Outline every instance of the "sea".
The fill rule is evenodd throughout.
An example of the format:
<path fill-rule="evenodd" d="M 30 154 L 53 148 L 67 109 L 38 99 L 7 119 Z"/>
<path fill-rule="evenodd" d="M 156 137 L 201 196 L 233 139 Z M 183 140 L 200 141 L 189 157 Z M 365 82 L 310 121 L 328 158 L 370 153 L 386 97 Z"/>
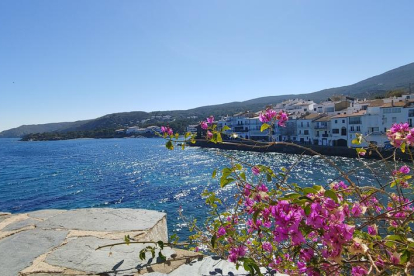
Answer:
<path fill-rule="evenodd" d="M 43 209 L 103 208 L 142 208 L 166 212 L 170 235 L 177 234 L 181 240 L 187 239 L 190 234 L 187 222 L 197 218 L 198 225 L 202 227 L 209 211 L 201 194 L 205 189 L 215 192 L 226 205 L 231 204 L 238 189 L 233 183 L 221 190 L 218 178 L 212 178 L 212 172 L 235 163 L 240 163 L 253 165 L 262 164 L 269 166 L 276 172 L 281 172 L 283 167 L 288 169 L 294 166 L 289 176 L 288 183 L 296 183 L 301 186 L 318 185 L 326 186 L 333 181 L 343 180 L 339 172 L 331 165 L 318 156 L 275 153 L 264 153 L 241 151 L 230 151 L 192 147 L 188 147 L 182 151 L 180 147 L 172 151 L 166 149 L 164 140 L 159 138 L 115 139 L 85 139 L 58 141 L 22 142 L 17 139 L 2 138 L 0 142 L 0 212 L 20 213 Z M 360 184 L 369 185 L 376 185 L 383 180 L 389 167 L 380 161 L 351 159 L 342 157 L 330 157 L 343 171 L 348 171 L 353 180 Z M 257 181 L 248 169 L 247 174 L 249 181 Z M 179 210 L 181 210 L 185 220 L 180 217 Z M 373 171 L 367 167 L 374 167 Z"/>

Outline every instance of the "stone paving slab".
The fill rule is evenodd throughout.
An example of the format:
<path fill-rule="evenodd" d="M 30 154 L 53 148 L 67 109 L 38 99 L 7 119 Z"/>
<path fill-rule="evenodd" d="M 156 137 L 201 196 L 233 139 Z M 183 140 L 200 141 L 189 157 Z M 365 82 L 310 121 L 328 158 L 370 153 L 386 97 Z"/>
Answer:
<path fill-rule="evenodd" d="M 5 276 L 16 276 L 23 269 L 30 265 L 35 258 L 61 244 L 66 237 L 69 231 L 40 230 L 36 229 L 34 230 L 30 230 L 13 235 L 0 240 L 0 275 Z"/>
<path fill-rule="evenodd" d="M 166 216 L 165 213 L 154 211 L 138 209 L 122 209 L 100 208 L 92 208 L 90 209 L 84 209 L 70 210 L 63 213 L 57 214 L 49 218 L 38 224 L 38 227 L 46 229 L 56 229 L 60 228 L 65 229 L 87 230 L 94 231 L 117 231 L 140 230 L 147 230 L 151 228 L 159 221 Z M 28 216 L 34 216 L 29 213 Z"/>
<path fill-rule="evenodd" d="M 162 252 L 167 258 L 167 262 L 163 262 L 147 253 L 145 260 L 141 261 L 139 257 L 139 251 L 149 245 L 148 241 L 168 241 L 166 214 L 154 211 L 135 209 L 128 209 L 93 208 L 89 209 L 65 210 L 51 210 L 37 211 L 25 214 L 6 214 L 0 213 L 0 225 L 0 276 L 47 276 L 75 275 L 112 276 L 141 275 L 154 276 L 169 275 L 173 276 L 200 275 L 246 275 L 245 271 L 241 270 L 237 271 L 234 265 L 227 261 L 204 256 L 199 253 L 165 247 Z M 101 246 L 118 243 L 122 243 L 125 235 L 130 235 L 137 243 L 96 249 Z"/>
<path fill-rule="evenodd" d="M 45 262 L 51 265 L 60 266 L 94 274 L 105 273 L 109 275 L 130 275 L 135 273 L 141 268 L 145 267 L 146 265 L 156 263 L 157 258 L 152 259 L 151 254 L 147 253 L 147 258 L 142 261 L 139 258 L 139 252 L 147 246 L 154 246 L 154 244 L 141 244 L 121 245 L 110 248 L 109 247 L 98 250 L 95 249 L 100 246 L 114 244 L 114 240 L 100 239 L 93 237 L 83 237 L 68 241 L 68 243 L 60 247 L 56 250 L 52 252 L 46 257 Z M 165 256 L 169 257 L 176 252 L 170 248 L 167 247 L 162 251 Z M 159 250 L 155 252 L 157 257 Z"/>

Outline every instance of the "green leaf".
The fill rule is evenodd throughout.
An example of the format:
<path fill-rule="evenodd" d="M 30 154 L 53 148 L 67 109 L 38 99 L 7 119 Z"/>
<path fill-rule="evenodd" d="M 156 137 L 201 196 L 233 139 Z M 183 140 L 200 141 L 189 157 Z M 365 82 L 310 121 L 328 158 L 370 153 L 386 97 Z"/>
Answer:
<path fill-rule="evenodd" d="M 245 172 L 241 172 L 240 174 L 240 178 L 242 178 L 245 182 L 246 180 L 246 176 Z"/>
<path fill-rule="evenodd" d="M 166 256 L 163 255 L 161 251 L 158 253 L 158 257 L 162 260 L 161 261 L 165 262 L 167 260 Z"/>
<path fill-rule="evenodd" d="M 305 214 L 308 215 L 311 213 L 311 209 L 310 205 L 307 205 L 304 209 Z"/>
<path fill-rule="evenodd" d="M 234 168 L 238 170 L 242 170 L 242 168 L 243 168 L 241 164 L 236 164 L 235 163 Z"/>
<path fill-rule="evenodd" d="M 179 133 L 175 133 L 175 138 L 178 139 L 179 137 Z"/>
<path fill-rule="evenodd" d="M 297 193 L 289 193 L 285 195 L 284 196 L 282 199 L 287 199 L 285 200 L 299 198 L 301 195 Z"/>
<path fill-rule="evenodd" d="M 255 211 L 252 217 L 253 224 L 256 225 L 257 218 L 260 213 L 260 212 L 263 210 L 259 209 Z"/>
<path fill-rule="evenodd" d="M 215 178 L 217 174 L 217 170 L 215 169 L 212 174 L 212 178 Z"/>
<path fill-rule="evenodd" d="M 235 181 L 235 180 L 236 179 L 232 178 L 228 177 L 230 178 L 221 178 L 220 183 L 221 188 L 223 188 L 227 185 Z"/>
<path fill-rule="evenodd" d="M 166 148 L 170 150 L 173 150 L 174 148 L 173 144 L 171 140 L 169 140 L 166 144 Z"/>
<path fill-rule="evenodd" d="M 229 126 L 225 125 L 224 127 L 223 125 L 222 132 L 223 132 L 231 129 Z"/>
<path fill-rule="evenodd" d="M 326 190 L 324 194 L 327 198 L 328 197 L 332 199 L 337 203 L 338 203 L 338 198 L 335 192 L 331 190 L 327 190 L 327 192 Z"/>
<path fill-rule="evenodd" d="M 401 263 L 405 263 L 409 260 L 411 255 L 410 251 L 406 250 L 404 250 L 401 255 L 400 258 Z"/>
<path fill-rule="evenodd" d="M 315 189 L 310 187 L 305 187 L 307 188 L 303 188 L 302 191 L 304 195 L 306 195 L 310 193 L 316 194 L 319 192 Z"/>
<path fill-rule="evenodd" d="M 270 182 L 272 181 L 272 175 L 271 174 L 267 174 L 267 181 Z"/>
<path fill-rule="evenodd" d="M 214 234 L 211 239 L 211 244 L 214 249 L 216 245 L 216 243 L 217 238 L 216 234 Z"/>
<path fill-rule="evenodd" d="M 318 191 L 320 191 L 323 187 L 319 185 L 314 185 L 313 188 Z"/>
<path fill-rule="evenodd" d="M 260 130 L 262 132 L 270 127 L 271 126 L 265 123 L 263 123 Z"/>
<path fill-rule="evenodd" d="M 145 249 L 144 249 L 140 251 L 139 256 L 140 260 L 145 260 L 146 256 L 145 255 Z"/>
<path fill-rule="evenodd" d="M 130 244 L 130 239 L 129 235 L 125 235 L 124 238 L 125 243 L 128 245 Z"/>
<path fill-rule="evenodd" d="M 406 145 L 406 144 L 407 143 L 403 142 L 400 147 L 402 153 L 405 153 Z"/>
<path fill-rule="evenodd" d="M 400 241 L 402 241 L 402 237 L 399 235 L 389 235 L 385 237 L 385 240 Z"/>
<path fill-rule="evenodd" d="M 164 247 L 164 242 L 162 241 L 158 241 L 157 243 L 158 245 L 161 249 L 161 251 Z"/>
<path fill-rule="evenodd" d="M 218 131 L 217 133 L 216 140 L 218 143 L 222 143 L 223 141 L 220 133 Z"/>

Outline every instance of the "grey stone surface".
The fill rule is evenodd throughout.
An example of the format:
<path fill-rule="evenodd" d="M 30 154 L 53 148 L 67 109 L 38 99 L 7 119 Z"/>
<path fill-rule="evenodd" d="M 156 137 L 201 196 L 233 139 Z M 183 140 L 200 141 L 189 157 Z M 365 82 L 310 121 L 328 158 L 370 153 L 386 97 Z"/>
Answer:
<path fill-rule="evenodd" d="M 12 216 L 10 215 L 0 215 L 0 223 L 6 219 Z"/>
<path fill-rule="evenodd" d="M 28 216 L 33 218 L 42 219 L 44 219 L 42 220 L 48 219 L 54 216 L 68 211 L 66 210 L 53 209 L 50 209 L 46 210 L 41 210 L 27 213 Z"/>
<path fill-rule="evenodd" d="M 241 266 L 238 271 L 234 264 L 226 260 L 224 260 L 217 258 L 207 257 L 200 261 L 195 260 L 188 264 L 185 264 L 181 266 L 168 275 L 172 276 L 193 275 L 209 275 L 207 276 L 214 275 L 239 275 L 237 276 L 245 275 L 249 274 Z"/>
<path fill-rule="evenodd" d="M 18 234 L 5 238 L 0 241 L 0 276 L 16 276 L 23 269 L 29 266 L 35 258 L 61 244 L 64 240 L 68 232 L 66 231 L 40 230 L 36 229 L 18 233 Z"/>
<path fill-rule="evenodd" d="M 11 231 L 16 230 L 29 226 L 33 225 L 34 226 L 39 223 L 39 221 L 31 218 L 12 223 L 8 225 L 4 228 L 1 230 L 6 231 Z"/>
<path fill-rule="evenodd" d="M 123 241 L 117 241 L 106 239 L 101 239 L 93 237 L 83 237 L 81 238 L 71 239 L 68 243 L 55 250 L 47 256 L 45 262 L 51 265 L 61 266 L 75 270 L 98 274 L 102 273 L 106 273 L 110 275 L 131 275 L 131 273 L 137 272 L 137 268 L 144 268 L 146 263 L 155 263 L 157 259 L 151 260 L 148 252 L 146 260 L 142 261 L 138 258 L 140 250 L 151 244 L 140 244 L 122 245 L 95 250 L 100 246 Z M 172 249 L 167 247 L 163 249 L 163 254 L 168 257 L 175 253 Z M 157 250 L 156 256 L 159 254 Z"/>
<path fill-rule="evenodd" d="M 136 209 L 117 209 L 103 208 L 93 209 L 86 209 L 70 210 L 61 214 L 57 214 L 38 224 L 37 227 L 48 229 L 71 229 L 97 231 L 120 231 L 143 230 L 147 230 L 151 228 L 167 214 L 155 211 Z"/>

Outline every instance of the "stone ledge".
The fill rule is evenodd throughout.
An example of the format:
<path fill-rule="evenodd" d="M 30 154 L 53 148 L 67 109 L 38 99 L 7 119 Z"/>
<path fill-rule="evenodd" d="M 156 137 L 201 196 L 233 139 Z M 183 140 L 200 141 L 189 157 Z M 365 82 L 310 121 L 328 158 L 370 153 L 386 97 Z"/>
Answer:
<path fill-rule="evenodd" d="M 87 275 L 105 276 L 114 275 L 148 275 L 152 276 L 169 275 L 173 276 L 196 275 L 247 275 L 246 271 L 242 270 L 237 271 L 234 265 L 227 261 L 204 256 L 201 254 L 184 250 L 165 247 L 162 252 L 167 258 L 167 262 L 161 262 L 156 258 L 152 259 L 148 252 L 145 260 L 139 260 L 139 251 L 150 244 L 146 243 L 137 243 L 104 248 L 95 250 L 100 246 L 123 242 L 124 236 L 129 235 L 134 241 L 147 242 L 168 241 L 166 214 L 161 212 L 138 209 L 112 209 L 108 208 L 92 209 L 62 210 L 49 210 L 37 211 L 25 214 L 16 214 L 0 213 L 0 232 L 0 275 L 4 276 Z"/>

